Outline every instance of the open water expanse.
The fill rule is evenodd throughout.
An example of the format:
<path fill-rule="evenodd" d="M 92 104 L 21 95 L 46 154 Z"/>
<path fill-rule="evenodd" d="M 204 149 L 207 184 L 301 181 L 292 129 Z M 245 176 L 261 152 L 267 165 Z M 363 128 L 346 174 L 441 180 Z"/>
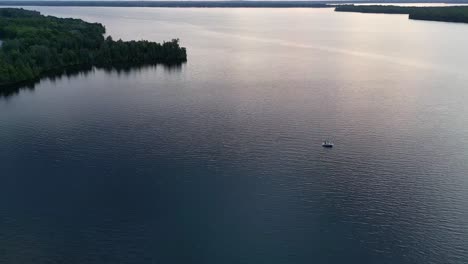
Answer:
<path fill-rule="evenodd" d="M 178 67 L 154 66 L 121 71 L 94 69 L 52 79 L 44 79 L 33 87 L 2 94 L 0 98 L 0 263 L 31 264 L 65 263 L 70 264 L 158 263 L 249 264 L 371 263 L 384 264 L 467 264 L 468 257 L 468 25 L 408 20 L 406 15 L 336 13 L 331 9 L 211 9 L 29 7 L 50 15 L 79 18 L 104 24 L 114 39 L 163 41 L 178 37 L 187 49 L 188 62 Z M 335 141 L 334 149 L 321 148 L 324 138 Z"/>

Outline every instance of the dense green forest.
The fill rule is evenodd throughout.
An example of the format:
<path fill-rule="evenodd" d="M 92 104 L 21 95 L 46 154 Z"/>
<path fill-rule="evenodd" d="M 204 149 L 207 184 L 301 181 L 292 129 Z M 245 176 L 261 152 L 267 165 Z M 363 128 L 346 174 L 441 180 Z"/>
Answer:
<path fill-rule="evenodd" d="M 186 52 L 185 48 L 180 47 L 177 39 L 162 44 L 148 41 L 115 41 L 110 37 L 104 38 L 105 29 L 103 25 L 96 23 L 90 23 L 77 19 L 67 19 L 41 15 L 39 12 L 13 8 L 0 8 L 0 38 L 1 42 L 0 57 L 0 86 L 8 85 L 35 79 L 52 71 L 56 71 L 67 67 L 80 65 L 87 66 L 111 66 L 115 64 L 129 64 L 136 65 L 162 63 L 178 63 L 186 61 Z"/>
<path fill-rule="evenodd" d="M 335 11 L 342 12 L 376 13 L 395 14 L 409 14 L 410 19 L 435 21 L 452 22 L 468 23 L 468 6 L 435 7 L 412 7 L 390 6 L 382 6 L 378 5 L 366 6 L 344 5 L 342 6 L 337 6 Z"/>

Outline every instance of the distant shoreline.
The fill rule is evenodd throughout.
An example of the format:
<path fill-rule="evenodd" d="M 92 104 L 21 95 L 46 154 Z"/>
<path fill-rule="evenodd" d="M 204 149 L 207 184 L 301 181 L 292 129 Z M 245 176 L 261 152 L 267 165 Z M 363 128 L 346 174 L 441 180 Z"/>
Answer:
<path fill-rule="evenodd" d="M 335 10 L 337 12 L 347 12 L 368 13 L 391 14 L 408 14 L 409 19 L 416 20 L 420 20 L 444 22 L 468 23 L 468 6 L 435 7 L 407 7 L 384 5 L 367 5 L 363 6 L 347 5 L 343 5 L 341 6 L 337 6 Z"/>
<path fill-rule="evenodd" d="M 331 6 L 325 3 L 308 1 L 33 1 L 13 1 L 9 0 L 5 1 L 0 1 L 0 6 L 63 6 L 86 7 L 159 7 L 182 8 L 330 8 Z"/>
<path fill-rule="evenodd" d="M 364 1 L 360 0 L 348 1 L 78 1 L 74 0 L 70 1 L 59 1 L 55 0 L 47 1 L 28 0 L 24 1 L 12 0 L 8 0 L 4 1 L 0 0 L 0 6 L 62 6 L 85 7 L 157 7 L 180 8 L 331 8 L 336 6 L 334 5 L 351 4 L 400 4 L 409 3 L 407 4 L 428 3 L 455 4 L 468 4 L 468 0 L 430 1 L 415 0 L 377 1 Z"/>

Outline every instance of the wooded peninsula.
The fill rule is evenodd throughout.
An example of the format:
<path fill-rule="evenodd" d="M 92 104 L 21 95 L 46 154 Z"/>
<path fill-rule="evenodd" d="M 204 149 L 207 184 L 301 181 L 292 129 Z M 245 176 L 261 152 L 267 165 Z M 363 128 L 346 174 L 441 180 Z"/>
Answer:
<path fill-rule="evenodd" d="M 461 6 L 439 7 L 404 7 L 400 6 L 364 5 L 344 5 L 336 7 L 335 11 L 342 12 L 376 13 L 393 14 L 409 14 L 409 19 L 420 20 L 437 21 L 446 22 L 451 22 L 468 23 L 468 6 Z"/>
<path fill-rule="evenodd" d="M 61 70 L 68 67 L 85 66 L 97 66 L 108 67 L 116 64 L 139 65 L 163 63 L 174 64 L 187 61 L 186 48 L 180 47 L 178 38 L 161 44 L 144 40 L 138 41 L 116 41 L 110 37 L 104 38 L 105 27 L 98 23 L 89 23 L 79 19 L 61 18 L 41 15 L 39 12 L 15 8 L 0 8 L 0 87 L 34 80 L 53 71 Z"/>

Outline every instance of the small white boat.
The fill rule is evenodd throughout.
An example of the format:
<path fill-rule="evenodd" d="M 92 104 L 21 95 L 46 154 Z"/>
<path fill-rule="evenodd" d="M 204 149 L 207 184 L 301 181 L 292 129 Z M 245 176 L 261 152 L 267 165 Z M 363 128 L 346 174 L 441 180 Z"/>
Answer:
<path fill-rule="evenodd" d="M 322 143 L 322 147 L 328 148 L 332 148 L 334 145 L 334 143 L 330 141 L 325 141 Z"/>

